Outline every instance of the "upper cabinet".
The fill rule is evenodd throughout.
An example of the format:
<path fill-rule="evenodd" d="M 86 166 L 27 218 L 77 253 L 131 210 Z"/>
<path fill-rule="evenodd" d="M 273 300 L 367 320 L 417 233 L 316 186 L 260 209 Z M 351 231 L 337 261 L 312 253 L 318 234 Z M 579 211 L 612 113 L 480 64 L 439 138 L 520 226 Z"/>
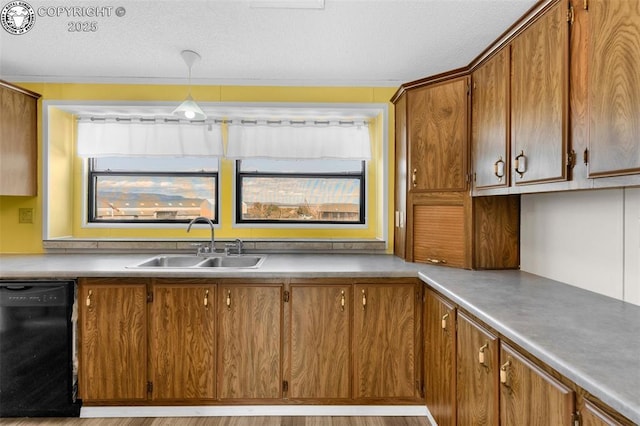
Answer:
<path fill-rule="evenodd" d="M 463 191 L 467 189 L 468 109 L 468 76 L 447 81 L 443 83 L 426 86 L 407 92 L 407 101 L 408 151 L 410 181 L 409 192 L 448 191 Z"/>
<path fill-rule="evenodd" d="M 509 185 L 510 170 L 509 129 L 509 101 L 510 53 L 509 48 L 504 48 L 472 74 L 472 151 L 475 189 L 505 187 Z"/>
<path fill-rule="evenodd" d="M 640 2 L 636 0 L 588 0 L 589 35 L 588 48 L 589 132 L 588 161 L 589 177 L 601 177 L 640 173 Z"/>
<path fill-rule="evenodd" d="M 37 196 L 37 101 L 40 95 L 10 84 L 0 80 L 0 195 L 23 196 Z"/>
<path fill-rule="evenodd" d="M 511 110 L 512 178 L 516 185 L 567 180 L 568 121 L 569 41 L 569 24 L 567 17 L 569 6 L 567 0 L 561 0 L 514 39 L 511 45 Z"/>

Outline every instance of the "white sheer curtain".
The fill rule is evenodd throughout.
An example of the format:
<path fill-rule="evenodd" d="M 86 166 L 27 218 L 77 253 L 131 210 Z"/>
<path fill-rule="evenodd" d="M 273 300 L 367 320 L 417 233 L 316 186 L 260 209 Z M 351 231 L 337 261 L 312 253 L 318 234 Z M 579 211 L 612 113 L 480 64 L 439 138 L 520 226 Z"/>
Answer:
<path fill-rule="evenodd" d="M 229 125 L 228 132 L 227 157 L 234 159 L 261 158 L 296 159 L 342 159 L 367 160 L 371 159 L 371 147 L 369 129 L 367 122 L 342 123 L 338 122 L 330 122 L 302 124 L 294 122 L 282 122 L 256 121 L 249 123 L 234 120 Z"/>
<path fill-rule="evenodd" d="M 213 123 L 194 123 L 153 120 L 144 121 L 133 119 L 129 120 L 103 119 L 96 120 L 86 119 L 79 119 L 77 130 L 77 153 L 79 157 L 134 156 L 168 156 L 177 157 L 206 156 L 219 157 L 223 156 L 223 146 L 220 125 Z"/>

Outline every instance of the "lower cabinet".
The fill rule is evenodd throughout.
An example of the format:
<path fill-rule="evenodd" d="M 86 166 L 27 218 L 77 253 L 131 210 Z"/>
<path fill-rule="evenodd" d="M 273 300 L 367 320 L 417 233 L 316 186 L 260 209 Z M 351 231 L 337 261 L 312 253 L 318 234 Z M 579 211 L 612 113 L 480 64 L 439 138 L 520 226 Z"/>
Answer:
<path fill-rule="evenodd" d="M 501 341 L 500 364 L 500 417 L 504 425 L 544 425 L 573 426 L 573 418 L 575 411 L 575 392 L 545 372 L 508 345 Z"/>
<path fill-rule="evenodd" d="M 236 399 L 277 399 L 282 397 L 282 327 L 283 313 L 282 309 L 283 287 L 281 283 L 267 283 L 245 284 L 245 281 L 227 281 L 219 285 L 218 311 L 219 315 L 218 346 L 218 395 L 221 400 Z"/>
<path fill-rule="evenodd" d="M 425 293 L 424 318 L 424 389 L 426 405 L 439 426 L 456 425 L 456 309 L 452 304 L 428 288 Z"/>
<path fill-rule="evenodd" d="M 499 382 L 498 367 L 499 345 L 497 336 L 479 324 L 462 312 L 458 312 L 457 321 L 457 420 L 459 425 L 499 425 L 499 419 Z"/>
<path fill-rule="evenodd" d="M 613 418 L 613 417 L 607 414 L 589 401 L 583 398 L 579 400 L 579 411 L 580 426 L 621 426 L 624 425 Z"/>
<path fill-rule="evenodd" d="M 151 292 L 153 300 L 150 304 L 150 374 L 152 386 L 150 390 L 151 398 L 156 401 L 171 400 L 211 400 L 216 398 L 216 374 L 215 356 L 216 328 L 215 285 L 198 280 L 154 279 Z"/>
<path fill-rule="evenodd" d="M 98 278 L 94 279 L 80 279 L 78 300 L 79 310 L 79 397 L 88 402 L 131 401 L 143 401 L 147 399 L 147 286 L 150 280 L 131 278 Z"/>

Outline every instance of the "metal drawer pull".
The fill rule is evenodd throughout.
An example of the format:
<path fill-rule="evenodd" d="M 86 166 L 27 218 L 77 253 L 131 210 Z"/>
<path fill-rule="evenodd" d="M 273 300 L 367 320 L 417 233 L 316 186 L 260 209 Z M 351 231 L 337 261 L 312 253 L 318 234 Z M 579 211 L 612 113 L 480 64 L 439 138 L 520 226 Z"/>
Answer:
<path fill-rule="evenodd" d="M 365 310 L 367 302 L 367 299 L 366 294 L 364 288 L 362 291 L 362 306 L 363 310 Z"/>
<path fill-rule="evenodd" d="M 91 305 L 91 299 L 93 294 L 92 290 L 89 290 L 88 295 L 86 298 L 86 302 L 85 302 L 87 307 L 90 307 Z"/>
<path fill-rule="evenodd" d="M 527 169 L 526 164 L 526 157 L 523 152 L 522 150 L 519 155 L 515 157 L 514 166 L 515 171 L 516 171 L 522 179 L 523 176 L 525 172 L 526 174 Z"/>
<path fill-rule="evenodd" d="M 209 294 L 209 290 L 206 290 L 205 293 L 204 299 L 203 303 L 205 307 L 208 307 L 208 300 Z"/>
<path fill-rule="evenodd" d="M 417 187 L 417 168 L 414 168 L 413 170 L 412 177 L 412 181 L 413 187 Z"/>
<path fill-rule="evenodd" d="M 447 320 L 449 316 L 448 312 L 447 314 L 444 315 L 441 320 L 441 328 L 444 330 L 448 329 L 447 328 Z"/>
<path fill-rule="evenodd" d="M 478 360 L 480 364 L 484 366 L 485 364 L 485 350 L 488 349 L 489 344 L 487 343 L 486 343 L 481 347 L 480 347 L 478 355 Z"/>
<path fill-rule="evenodd" d="M 345 307 L 345 292 L 343 289 L 341 292 L 341 301 L 340 303 L 341 307 L 341 311 L 344 311 Z"/>
<path fill-rule="evenodd" d="M 494 174 L 498 179 L 501 183 L 503 176 L 504 178 L 505 163 L 501 155 L 500 157 L 494 164 Z"/>
<path fill-rule="evenodd" d="M 231 308 L 231 293 L 229 289 L 227 295 L 226 300 L 226 304 L 228 309 L 230 310 Z"/>
<path fill-rule="evenodd" d="M 447 263 L 446 260 L 442 259 L 427 258 L 427 261 L 434 264 L 445 264 Z"/>
<path fill-rule="evenodd" d="M 503 385 L 508 386 L 509 386 L 508 381 L 508 368 L 511 364 L 511 360 L 509 360 L 501 366 L 500 371 L 500 381 Z"/>

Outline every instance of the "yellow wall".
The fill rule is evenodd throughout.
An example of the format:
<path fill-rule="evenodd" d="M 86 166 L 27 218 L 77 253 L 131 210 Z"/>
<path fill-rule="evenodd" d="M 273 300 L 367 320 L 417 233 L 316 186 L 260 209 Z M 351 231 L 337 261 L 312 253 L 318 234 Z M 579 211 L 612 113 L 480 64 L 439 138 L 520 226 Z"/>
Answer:
<path fill-rule="evenodd" d="M 370 225 L 364 229 L 296 229 L 232 228 L 232 208 L 232 198 L 233 162 L 222 159 L 220 174 L 220 228 L 215 231 L 218 238 L 268 239 L 291 238 L 327 239 L 338 238 L 372 239 L 381 237 L 386 226 L 388 239 L 393 238 L 393 223 L 382 223 L 382 210 L 387 209 L 387 217 L 392 217 L 393 204 L 383 205 L 383 186 L 387 185 L 390 201 L 394 182 L 382 181 L 383 166 L 386 162 L 390 181 L 393 175 L 393 105 L 388 102 L 396 88 L 291 87 L 227 86 L 193 86 L 192 96 L 199 102 L 291 102 L 314 103 L 387 103 L 389 107 L 389 122 L 387 126 L 390 158 L 382 158 L 382 140 L 383 116 L 378 117 L 372 124 L 373 134 L 374 158 L 369 165 L 368 217 Z M 189 235 L 182 229 L 83 228 L 81 215 L 83 178 L 81 160 L 72 155 L 74 138 L 73 127 L 69 128 L 70 116 L 60 111 L 54 111 L 50 116 L 50 136 L 55 137 L 50 152 L 52 159 L 50 178 L 54 179 L 56 187 L 52 196 L 62 200 L 61 205 L 53 207 L 56 216 L 50 221 L 50 238 L 63 237 L 71 233 L 73 238 L 119 238 L 170 239 L 203 238 L 207 236 L 206 229 L 194 229 Z M 0 253 L 30 253 L 42 251 L 42 130 L 39 122 L 38 140 L 39 148 L 39 195 L 35 197 L 0 197 Z M 186 96 L 186 86 L 160 85 L 126 85 L 25 83 L 20 85 L 41 94 L 39 117 L 42 118 L 42 101 L 180 101 Z M 36 208 L 34 224 L 16 226 L 18 207 L 28 206 Z M 73 203 L 72 211 L 67 211 L 72 199 Z"/>
<path fill-rule="evenodd" d="M 73 115 L 56 108 L 50 108 L 48 117 L 49 123 L 48 148 L 49 162 L 49 181 L 48 185 L 49 199 L 55 201 L 48 204 L 49 232 L 49 238 L 71 237 L 73 233 L 73 224 L 74 212 L 73 208 L 74 192 L 74 175 L 73 171 L 74 157 L 75 121 Z"/>

